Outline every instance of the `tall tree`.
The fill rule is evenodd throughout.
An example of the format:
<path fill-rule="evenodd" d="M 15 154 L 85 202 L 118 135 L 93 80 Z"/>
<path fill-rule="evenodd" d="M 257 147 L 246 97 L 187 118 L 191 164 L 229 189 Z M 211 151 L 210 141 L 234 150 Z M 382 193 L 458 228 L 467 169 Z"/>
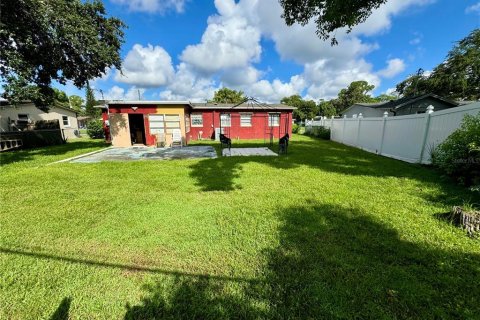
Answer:
<path fill-rule="evenodd" d="M 474 29 L 468 36 L 458 42 L 449 52 L 444 62 L 435 67 L 429 77 L 419 73 L 410 76 L 405 80 L 396 85 L 396 89 L 402 96 L 412 96 L 417 94 L 432 93 L 452 99 L 469 100 L 476 100 L 480 99 L 480 29 Z"/>
<path fill-rule="evenodd" d="M 326 117 L 329 117 L 337 115 L 337 112 L 335 106 L 332 102 L 333 101 L 323 101 L 323 100 L 319 102 L 318 107 L 319 111 L 319 115 Z"/>
<path fill-rule="evenodd" d="M 69 99 L 70 107 L 74 110 L 80 115 L 84 115 L 85 114 L 85 110 L 83 108 L 84 101 L 80 96 L 76 95 L 73 95 L 69 97 Z"/>
<path fill-rule="evenodd" d="M 289 97 L 284 97 L 281 101 L 282 104 L 285 104 L 297 108 L 293 112 L 293 116 L 298 120 L 312 119 L 314 117 L 318 114 L 318 108 L 315 102 L 311 100 L 305 100 L 299 95 L 293 95 Z"/>
<path fill-rule="evenodd" d="M 215 91 L 213 99 L 209 102 L 220 103 L 240 103 L 246 99 L 245 95 L 244 95 L 243 91 L 241 91 L 233 90 L 225 87 Z"/>
<path fill-rule="evenodd" d="M 356 103 L 367 102 L 374 102 L 374 100 L 369 93 L 376 87 L 374 85 L 370 85 L 367 81 L 354 81 L 346 88 L 341 90 L 338 95 L 338 98 L 332 101 L 335 106 L 338 113 Z"/>
<path fill-rule="evenodd" d="M 372 11 L 388 0 L 294 0 L 279 0 L 284 12 L 282 15 L 287 25 L 292 26 L 295 22 L 305 26 L 313 18 L 317 27 L 317 33 L 319 37 L 325 40 L 329 39 L 332 33 L 339 28 L 348 27 L 347 32 L 351 31 L 352 27 L 363 22 L 371 15 Z M 336 37 L 332 37 L 331 41 L 333 45 L 337 43 Z"/>
<path fill-rule="evenodd" d="M 113 17 L 108 17 L 101 1 L 97 0 L 90 1 L 72 0 L 20 0 L 12 1 L 0 1 L 1 18 L 0 23 L 0 70 L 5 89 L 4 96 L 13 103 L 30 98 L 39 108 L 46 108 L 55 100 L 55 93 L 51 86 L 52 81 L 57 81 L 62 84 L 72 81 L 78 88 L 84 87 L 88 80 L 102 75 L 108 67 L 114 66 L 119 70 L 121 66 L 120 49 L 124 34 L 122 30 L 125 26 L 121 20 Z M 27 88 L 29 84 L 34 84 L 37 88 Z"/>
<path fill-rule="evenodd" d="M 87 81 L 86 92 L 86 102 L 85 111 L 86 115 L 94 117 L 98 116 L 99 113 L 100 112 L 93 107 L 97 104 L 96 103 L 95 97 L 93 91 L 90 86 L 88 82 Z"/>

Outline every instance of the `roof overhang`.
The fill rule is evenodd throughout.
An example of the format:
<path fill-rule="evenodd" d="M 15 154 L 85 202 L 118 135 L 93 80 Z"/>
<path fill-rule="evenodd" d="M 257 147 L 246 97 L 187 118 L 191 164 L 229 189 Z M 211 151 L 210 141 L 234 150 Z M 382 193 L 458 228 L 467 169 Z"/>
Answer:
<path fill-rule="evenodd" d="M 186 105 L 191 106 L 191 103 L 188 101 L 171 101 L 141 100 L 133 100 L 129 101 L 127 100 L 117 101 L 111 100 L 113 101 L 109 101 L 105 104 L 110 105 Z"/>

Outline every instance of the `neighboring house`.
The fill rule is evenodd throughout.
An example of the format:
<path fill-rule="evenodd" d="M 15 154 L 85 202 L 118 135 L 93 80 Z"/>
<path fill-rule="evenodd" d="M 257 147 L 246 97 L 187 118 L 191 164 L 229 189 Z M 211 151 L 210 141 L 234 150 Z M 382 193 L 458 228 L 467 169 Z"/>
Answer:
<path fill-rule="evenodd" d="M 241 104 L 237 106 L 232 104 L 191 103 L 187 101 L 119 101 L 107 103 L 101 112 L 105 125 L 107 140 L 111 140 L 113 146 L 125 147 L 135 144 L 155 145 L 159 139 L 163 139 L 166 145 L 171 145 L 174 131 L 179 129 L 184 145 L 191 140 L 218 138 L 220 132 L 233 139 L 264 139 L 272 137 L 278 138 L 288 132 L 291 135 L 293 107 L 279 104 L 274 105 L 256 104 Z"/>
<path fill-rule="evenodd" d="M 58 120 L 61 128 L 66 139 L 75 138 L 79 137 L 77 117 L 76 112 L 71 109 L 64 107 L 54 106 L 49 108 L 48 112 L 45 112 L 39 109 L 31 102 L 25 102 L 15 106 L 9 105 L 6 101 L 2 101 L 0 105 L 0 131 L 5 132 L 14 131 L 18 131 L 29 126 L 33 125 L 35 121 L 44 120 Z"/>
<path fill-rule="evenodd" d="M 389 116 L 398 116 L 403 115 L 425 113 L 428 106 L 430 105 L 434 106 L 434 111 L 438 111 L 458 106 L 459 104 L 453 101 L 448 100 L 433 94 L 425 94 L 419 96 L 402 98 L 385 102 L 373 103 L 356 103 L 342 112 L 342 116 L 346 115 L 348 117 L 357 117 L 361 112 L 363 117 L 382 117 L 386 111 Z"/>

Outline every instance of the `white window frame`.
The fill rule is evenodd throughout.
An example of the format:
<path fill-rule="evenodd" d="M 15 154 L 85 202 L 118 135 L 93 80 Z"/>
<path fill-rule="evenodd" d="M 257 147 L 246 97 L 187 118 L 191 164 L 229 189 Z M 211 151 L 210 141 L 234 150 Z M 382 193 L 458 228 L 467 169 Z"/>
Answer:
<path fill-rule="evenodd" d="M 252 127 L 252 113 L 240 113 L 240 126 L 243 127 Z M 248 116 L 249 122 L 248 124 L 244 124 L 242 121 L 243 117 L 246 117 L 244 116 Z"/>
<path fill-rule="evenodd" d="M 150 134 L 156 134 L 160 133 L 169 134 L 173 134 L 173 130 L 177 129 L 181 130 L 181 118 L 180 114 L 149 114 L 149 130 Z M 150 116 L 162 116 L 164 120 L 157 121 L 153 121 L 153 123 L 162 123 L 164 127 L 156 126 L 152 129 L 152 121 L 150 120 Z M 167 117 L 177 117 L 176 121 L 171 119 L 167 120 Z M 178 124 L 178 128 L 177 126 L 171 126 L 168 124 L 172 124 L 173 123 Z M 159 131 L 161 132 L 156 132 L 152 133 L 152 130 Z"/>
<path fill-rule="evenodd" d="M 62 115 L 62 123 L 64 127 L 68 127 L 72 126 L 70 124 L 70 120 L 68 116 L 64 115 Z M 67 124 L 65 124 L 65 116 L 66 118 Z"/>
<path fill-rule="evenodd" d="M 191 127 L 203 127 L 203 113 L 192 113 L 190 117 L 191 123 Z M 194 124 L 194 120 L 198 120 L 199 119 L 201 120 L 201 124 Z"/>
<path fill-rule="evenodd" d="M 280 118 L 281 114 L 279 113 L 269 113 L 268 116 L 268 123 L 269 127 L 279 127 L 280 125 Z M 279 120 L 278 121 L 275 125 L 275 123 L 272 124 L 272 121 L 275 117 Z"/>
<path fill-rule="evenodd" d="M 225 127 L 231 127 L 231 114 L 229 113 L 221 113 L 220 116 L 220 125 L 222 128 Z M 228 119 L 228 123 L 227 121 Z M 223 118 L 224 117 L 226 118 Z"/>

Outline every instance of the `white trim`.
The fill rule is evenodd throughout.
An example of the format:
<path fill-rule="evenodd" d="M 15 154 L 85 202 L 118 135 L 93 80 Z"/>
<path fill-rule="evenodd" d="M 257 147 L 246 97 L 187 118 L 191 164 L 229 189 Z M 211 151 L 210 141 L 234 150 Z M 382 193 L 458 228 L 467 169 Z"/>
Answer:
<path fill-rule="evenodd" d="M 250 112 L 241 112 L 240 115 L 240 127 L 252 127 L 252 113 Z M 243 115 L 248 115 L 249 117 L 249 124 L 242 124 L 242 116 L 245 116 Z"/>
<path fill-rule="evenodd" d="M 190 101 L 154 101 L 138 100 L 134 100 L 128 101 L 124 100 L 118 101 L 112 100 L 107 102 L 107 105 L 113 105 L 117 104 L 128 105 L 132 104 L 145 105 L 190 105 Z"/>
<path fill-rule="evenodd" d="M 195 127 L 199 128 L 198 127 L 202 128 L 203 126 L 203 113 L 199 112 L 201 113 L 191 113 L 190 116 L 190 123 L 191 127 Z M 194 126 L 193 121 L 194 116 L 200 116 L 201 118 L 202 125 L 201 123 L 201 125 L 195 124 Z"/>
<path fill-rule="evenodd" d="M 62 119 L 62 124 L 64 128 L 70 128 L 71 126 L 70 120 L 69 116 L 65 115 L 61 115 Z M 65 118 L 66 116 L 67 124 L 65 124 L 64 116 Z"/>

